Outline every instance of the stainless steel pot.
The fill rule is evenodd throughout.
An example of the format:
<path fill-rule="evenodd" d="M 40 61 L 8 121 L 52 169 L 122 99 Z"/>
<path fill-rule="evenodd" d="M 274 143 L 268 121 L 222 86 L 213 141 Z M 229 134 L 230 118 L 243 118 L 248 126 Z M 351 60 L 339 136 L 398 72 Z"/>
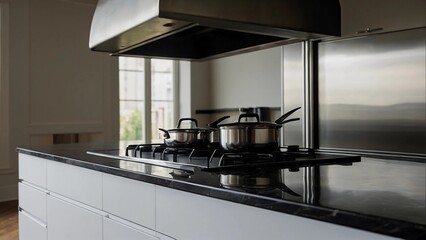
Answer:
<path fill-rule="evenodd" d="M 279 148 L 280 138 L 279 130 L 282 126 L 282 124 L 300 120 L 299 118 L 295 118 L 286 120 L 289 116 L 301 107 L 297 107 L 284 114 L 275 121 L 275 123 L 263 121 L 259 121 L 259 116 L 256 114 L 241 114 L 239 117 L 238 122 L 218 125 L 220 133 L 220 145 L 226 150 L 236 152 L 253 151 L 260 152 L 268 152 L 277 150 Z M 256 118 L 256 122 L 242 122 L 241 118 Z"/>
<path fill-rule="evenodd" d="M 220 133 L 220 141 L 221 145 L 224 150 L 241 152 L 248 151 L 273 151 L 279 149 L 279 129 L 282 125 L 274 123 L 259 121 L 259 116 L 256 114 L 241 114 L 239 117 L 238 122 L 218 125 Z M 256 118 L 256 122 L 242 122 L 241 118 Z"/>
<path fill-rule="evenodd" d="M 192 148 L 205 147 L 208 143 L 208 139 L 202 138 L 199 137 L 200 133 L 202 130 L 198 127 L 198 123 L 196 119 L 190 118 L 180 118 L 177 127 L 174 129 L 170 129 L 166 130 L 161 128 L 158 129 L 164 133 L 164 141 L 165 145 L 169 147 L 180 148 Z M 181 123 L 184 121 L 191 121 L 195 127 L 193 128 L 181 128 Z"/>
<path fill-rule="evenodd" d="M 208 125 L 209 129 L 213 130 L 212 131 L 209 135 L 209 140 L 211 145 L 214 145 L 215 148 L 216 144 L 218 146 L 220 146 L 220 131 L 218 131 L 218 124 L 228 118 L 230 118 L 230 116 L 224 116 L 220 118 L 209 124 Z"/>

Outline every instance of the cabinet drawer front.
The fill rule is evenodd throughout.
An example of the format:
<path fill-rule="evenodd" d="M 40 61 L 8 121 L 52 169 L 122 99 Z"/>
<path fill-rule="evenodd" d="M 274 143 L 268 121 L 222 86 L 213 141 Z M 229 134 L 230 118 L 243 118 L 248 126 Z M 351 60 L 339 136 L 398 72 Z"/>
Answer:
<path fill-rule="evenodd" d="M 73 240 L 102 240 L 102 216 L 88 210 L 84 208 L 64 201 L 55 197 L 48 196 L 47 200 L 48 214 L 48 239 Z"/>
<path fill-rule="evenodd" d="M 19 178 L 46 189 L 46 160 L 41 158 L 25 154 L 19 153 Z"/>
<path fill-rule="evenodd" d="M 104 218 L 103 223 L 103 240 L 115 240 L 119 239 L 134 240 L 157 240 L 159 239 L 146 233 L 142 232 L 130 227 L 118 222 L 112 220 L 108 218 Z"/>
<path fill-rule="evenodd" d="M 52 161 L 48 161 L 47 166 L 47 186 L 48 190 L 99 209 L 102 209 L 102 176 L 100 172 L 95 171 L 62 163 Z"/>
<path fill-rule="evenodd" d="M 161 240 L 177 240 L 175 239 L 170 237 L 157 232 L 157 237 Z"/>
<path fill-rule="evenodd" d="M 41 224 L 38 222 L 28 214 L 23 211 L 19 211 L 19 239 L 22 240 L 46 240 L 47 238 L 47 230 L 46 226 Z"/>
<path fill-rule="evenodd" d="M 254 239 L 290 239 L 295 240 L 314 239 L 318 239 L 318 236 L 326 236 L 326 240 L 336 240 L 345 239 L 349 240 L 366 239 L 388 240 L 395 239 L 390 237 L 360 230 L 319 221 L 243 205 L 166 188 L 162 187 L 157 187 L 157 231 L 164 233 L 178 239 L 185 239 L 189 240 L 196 239 L 211 240 L 222 239 L 242 239 L 247 240 Z M 300 229 L 309 229 L 307 232 Z"/>
<path fill-rule="evenodd" d="M 107 174 L 103 174 L 103 210 L 110 213 L 138 224 L 151 229 L 155 229 L 155 186 L 151 184 Z"/>
<path fill-rule="evenodd" d="M 25 184 L 21 183 L 19 183 L 19 206 L 27 212 L 45 223 L 46 223 L 46 199 L 47 195 L 46 193 Z"/>

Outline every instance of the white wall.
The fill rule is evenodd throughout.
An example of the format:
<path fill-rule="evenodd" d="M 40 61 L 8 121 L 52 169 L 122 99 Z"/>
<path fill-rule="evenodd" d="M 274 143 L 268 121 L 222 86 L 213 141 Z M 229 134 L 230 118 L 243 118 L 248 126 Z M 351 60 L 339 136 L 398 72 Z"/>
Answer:
<path fill-rule="evenodd" d="M 262 106 L 275 107 L 281 106 L 281 93 L 280 89 L 281 73 L 281 47 L 274 48 L 248 53 L 214 60 L 210 62 L 211 100 L 210 108 L 227 108 L 250 107 Z"/>
<path fill-rule="evenodd" d="M 179 89 L 180 101 L 180 111 L 179 118 L 189 117 L 193 117 L 197 119 L 202 127 L 210 121 L 209 116 L 203 115 L 196 115 L 195 112 L 198 109 L 209 109 L 211 105 L 211 98 L 210 73 L 209 62 L 193 62 L 182 61 L 180 64 L 180 85 Z"/>
<path fill-rule="evenodd" d="M 0 114 L 8 114 L 9 124 L 9 151 L 0 153 L 0 162 L 8 161 L 10 167 L 6 169 L 0 169 L 0 201 L 17 198 L 17 158 L 16 147 L 37 145 L 51 143 L 53 134 L 74 133 L 80 133 L 86 136 L 86 140 L 111 141 L 118 139 L 118 63 L 116 58 L 112 58 L 108 54 L 91 52 L 88 48 L 88 42 L 91 19 L 95 8 L 94 1 L 54 0 L 0 0 L 1 2 L 9 5 L 9 59 L 1 59 L 9 62 L 8 111 Z"/>
<path fill-rule="evenodd" d="M 257 107 L 261 106 L 272 107 L 281 107 L 281 47 L 274 48 L 202 62 L 180 62 L 180 113 L 179 117 L 193 117 L 197 119 L 201 126 L 202 126 L 224 115 L 224 113 L 212 114 L 195 114 L 195 110 L 248 107 Z M 226 115 L 238 114 L 239 113 L 227 112 Z"/>

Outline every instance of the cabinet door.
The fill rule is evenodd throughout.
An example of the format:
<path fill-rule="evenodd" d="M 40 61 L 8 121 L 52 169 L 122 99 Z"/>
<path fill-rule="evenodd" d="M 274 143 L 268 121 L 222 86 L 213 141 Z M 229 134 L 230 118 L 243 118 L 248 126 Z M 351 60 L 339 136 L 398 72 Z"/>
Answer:
<path fill-rule="evenodd" d="M 262 209 L 193 194 L 157 186 L 157 231 L 173 237 L 177 239 L 194 240 L 204 239 L 202 240 L 231 239 L 237 240 L 280 239 L 293 239 L 291 240 L 317 239 L 322 237 L 330 240 L 351 239 L 355 240 L 362 239 L 395 239 L 386 236 L 332 224 L 305 218 Z"/>
<path fill-rule="evenodd" d="M 101 209 L 102 207 L 102 174 L 96 171 L 63 163 L 52 161 L 47 161 L 47 186 L 48 190 L 59 194 L 66 197 L 83 203 L 96 208 Z"/>
<path fill-rule="evenodd" d="M 368 34 L 367 28 L 369 28 L 371 32 L 387 32 L 414 28 L 423 27 L 425 26 L 425 0 L 385 0 L 340 0 L 341 4 L 342 26 L 342 36 L 348 36 L 362 34 Z"/>
<path fill-rule="evenodd" d="M 46 224 L 47 219 L 46 218 L 46 201 L 47 193 L 41 190 L 34 187 L 28 185 L 24 183 L 18 183 L 19 195 L 19 206 L 27 212 L 39 219 Z"/>
<path fill-rule="evenodd" d="M 19 153 L 19 178 L 30 183 L 43 188 L 46 188 L 46 160 L 41 158 L 25 154 Z"/>
<path fill-rule="evenodd" d="M 19 210 L 19 239 L 22 240 L 46 240 L 47 238 L 47 229 L 46 225 L 41 222 L 34 217 L 27 213 L 23 210 Z"/>
<path fill-rule="evenodd" d="M 107 174 L 103 174 L 103 210 L 114 215 L 141 225 L 150 229 L 155 229 L 155 185 L 146 183 L 143 182 Z"/>
<path fill-rule="evenodd" d="M 48 239 L 73 240 L 102 240 L 102 216 L 88 210 L 82 207 L 64 201 L 52 196 L 48 196 L 47 201 L 47 214 L 49 226 L 48 229 Z"/>
<path fill-rule="evenodd" d="M 157 240 L 159 239 L 147 233 L 141 231 L 109 218 L 104 217 L 103 222 L 103 240 L 116 240 L 120 239 L 131 240 Z"/>

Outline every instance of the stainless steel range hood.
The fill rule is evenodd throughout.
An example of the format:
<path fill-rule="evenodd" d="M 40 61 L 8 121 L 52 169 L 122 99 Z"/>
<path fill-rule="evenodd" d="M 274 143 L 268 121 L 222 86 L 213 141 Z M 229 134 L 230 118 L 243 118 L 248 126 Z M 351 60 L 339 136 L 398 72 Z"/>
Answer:
<path fill-rule="evenodd" d="M 340 7 L 339 0 L 193 0 L 98 0 L 91 28 L 89 46 L 92 50 L 112 53 L 114 55 L 121 55 L 193 60 L 202 60 L 216 58 L 270 47 L 292 42 L 310 39 L 316 39 L 340 35 Z"/>

